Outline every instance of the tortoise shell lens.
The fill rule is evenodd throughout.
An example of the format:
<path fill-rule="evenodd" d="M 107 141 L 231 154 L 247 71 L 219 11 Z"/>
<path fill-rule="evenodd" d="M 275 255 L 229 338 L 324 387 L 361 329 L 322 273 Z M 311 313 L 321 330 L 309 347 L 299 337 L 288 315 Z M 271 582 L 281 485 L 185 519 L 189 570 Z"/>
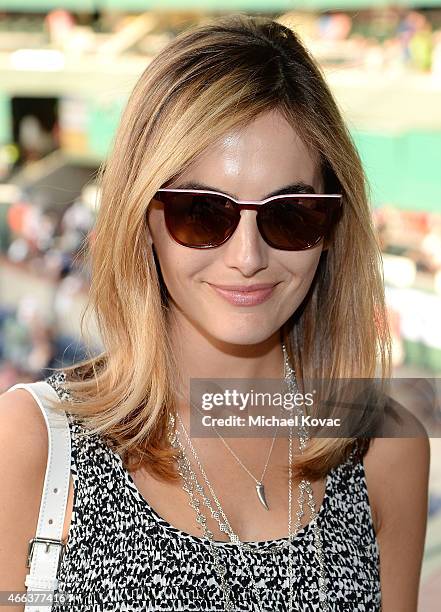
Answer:
<path fill-rule="evenodd" d="M 263 238 L 269 246 L 282 250 L 298 251 L 311 248 L 327 235 L 341 211 L 342 195 L 308 194 L 277 195 L 262 201 L 238 201 L 222 193 L 210 191 L 182 189 L 159 189 L 153 199 L 163 203 L 166 227 L 175 241 L 184 246 L 191 248 L 213 248 L 225 243 L 233 234 L 240 220 L 240 209 L 256 210 L 258 228 Z"/>

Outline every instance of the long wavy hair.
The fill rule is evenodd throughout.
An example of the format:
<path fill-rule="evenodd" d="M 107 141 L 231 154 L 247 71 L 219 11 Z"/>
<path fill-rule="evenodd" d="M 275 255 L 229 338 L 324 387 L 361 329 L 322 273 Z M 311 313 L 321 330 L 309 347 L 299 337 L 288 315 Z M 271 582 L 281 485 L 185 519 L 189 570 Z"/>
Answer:
<path fill-rule="evenodd" d="M 150 62 L 133 89 L 115 135 L 112 150 L 98 174 L 101 198 L 93 235 L 86 246 L 91 273 L 89 301 L 81 321 L 81 332 L 87 311 L 93 310 L 104 347 L 100 354 L 87 353 L 87 358 L 69 367 L 63 367 L 71 398 L 53 406 L 78 416 L 92 434 L 100 434 L 122 458 L 125 468 L 144 467 L 161 480 L 176 481 L 175 452 L 166 436 L 175 407 L 176 360 L 167 325 L 168 296 L 154 253 L 148 243 L 147 208 L 157 190 L 174 179 L 226 131 L 245 125 L 261 113 L 278 109 L 319 159 L 327 193 L 343 193 L 343 209 L 328 250 L 322 253 L 314 279 L 304 302 L 280 330 L 298 380 L 319 377 L 323 379 L 389 377 L 391 370 L 391 342 L 385 305 L 381 253 L 372 222 L 368 186 L 358 152 L 320 69 L 294 31 L 272 19 L 238 13 L 204 23 L 180 33 Z M 351 438 L 330 438 L 312 437 L 306 449 L 293 461 L 293 477 L 321 478 L 346 457 L 355 444 L 365 453 L 369 445 Z"/>

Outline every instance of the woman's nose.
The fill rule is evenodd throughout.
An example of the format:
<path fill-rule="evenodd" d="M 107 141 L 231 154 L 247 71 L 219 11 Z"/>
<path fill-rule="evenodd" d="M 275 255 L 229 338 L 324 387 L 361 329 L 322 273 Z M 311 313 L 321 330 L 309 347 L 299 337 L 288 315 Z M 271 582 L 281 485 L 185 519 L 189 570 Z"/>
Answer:
<path fill-rule="evenodd" d="M 229 266 L 239 268 L 245 276 L 249 276 L 255 273 L 258 269 L 265 268 L 268 262 L 268 253 L 269 247 L 262 237 L 258 228 L 256 219 L 257 211 L 246 210 L 242 210 L 239 223 L 234 233 L 224 245 L 223 255 L 225 263 Z"/>

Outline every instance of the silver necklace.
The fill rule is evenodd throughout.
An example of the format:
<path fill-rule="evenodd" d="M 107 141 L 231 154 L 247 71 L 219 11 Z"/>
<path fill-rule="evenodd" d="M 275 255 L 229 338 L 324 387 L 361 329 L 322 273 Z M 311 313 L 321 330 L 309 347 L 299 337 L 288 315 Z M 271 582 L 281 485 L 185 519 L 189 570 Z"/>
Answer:
<path fill-rule="evenodd" d="M 269 507 L 266 498 L 264 486 L 263 481 L 272 452 L 276 437 L 277 431 L 277 427 L 273 438 L 264 468 L 260 479 L 258 480 L 243 463 L 237 455 L 226 442 L 225 440 L 217 430 L 214 426 L 214 428 L 216 433 L 230 453 L 234 456 L 237 461 L 241 466 L 250 476 L 254 480 L 256 484 L 255 486 L 257 495 L 259 500 L 266 510 L 269 510 Z"/>
<path fill-rule="evenodd" d="M 186 454 L 184 445 L 177 430 L 173 416 L 171 420 L 169 433 L 171 445 L 180 450 L 177 461 L 177 468 L 184 482 L 183 488 L 190 496 L 190 505 L 195 509 L 197 522 L 201 524 L 205 536 L 208 540 L 214 561 L 214 568 L 219 577 L 224 597 L 225 611 L 233 612 L 234 608 L 230 598 L 231 589 L 225 577 L 227 568 L 221 563 L 218 549 L 214 543 L 213 533 L 209 530 L 206 524 L 206 516 L 200 511 L 200 502 L 195 496 L 195 492 L 199 493 L 205 506 L 209 509 L 213 518 L 218 522 L 220 531 L 228 533 L 231 542 L 238 545 L 242 560 L 249 573 L 254 593 L 258 602 L 258 609 L 263 612 L 263 607 L 259 592 L 256 586 L 252 569 L 245 556 L 244 550 L 260 553 L 265 552 L 275 553 L 289 545 L 290 550 L 293 537 L 300 528 L 300 520 L 304 513 L 304 491 L 308 494 L 308 505 L 312 513 L 311 525 L 314 531 L 315 550 L 319 568 L 319 595 L 321 610 L 328 611 L 327 590 L 324 565 L 324 559 L 321 534 L 318 526 L 313 493 L 310 482 L 304 478 L 299 484 L 299 509 L 296 516 L 295 532 L 292 531 L 292 426 L 289 432 L 289 452 L 288 505 L 288 539 L 271 547 L 260 549 L 241 541 L 234 532 L 227 518 L 199 459 L 189 436 L 179 414 L 177 415 L 189 446 L 218 510 L 214 509 L 211 502 L 205 493 L 204 487 L 199 483 Z M 285 365 L 285 378 L 291 391 L 296 391 L 294 372 L 290 366 L 285 345 L 282 343 Z M 293 581 L 292 552 L 288 549 L 289 581 L 288 611 L 293 611 Z M 299 448 L 302 453 L 309 437 L 305 427 L 301 426 L 302 433 L 299 437 Z"/>
<path fill-rule="evenodd" d="M 217 430 L 217 428 L 213 426 L 215 432 L 228 450 L 240 465 L 256 483 L 255 487 L 258 499 L 265 509 L 270 510 L 267 502 L 263 480 L 267 469 L 274 445 L 278 429 L 278 425 L 276 428 L 265 464 L 260 480 L 257 479 L 244 464 L 238 456 L 228 444 L 223 437 Z M 202 414 L 198 407 L 191 402 L 191 404 L 202 416 Z"/>

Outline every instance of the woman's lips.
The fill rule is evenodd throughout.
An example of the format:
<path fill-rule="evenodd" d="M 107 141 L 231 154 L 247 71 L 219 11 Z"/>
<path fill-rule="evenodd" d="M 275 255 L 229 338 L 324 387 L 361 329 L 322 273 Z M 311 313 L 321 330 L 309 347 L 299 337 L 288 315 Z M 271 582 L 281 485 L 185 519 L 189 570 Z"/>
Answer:
<path fill-rule="evenodd" d="M 231 290 L 223 289 L 215 285 L 211 285 L 216 292 L 233 305 L 240 306 L 251 306 L 261 304 L 269 298 L 273 292 L 276 285 L 265 288 L 249 291 Z"/>

